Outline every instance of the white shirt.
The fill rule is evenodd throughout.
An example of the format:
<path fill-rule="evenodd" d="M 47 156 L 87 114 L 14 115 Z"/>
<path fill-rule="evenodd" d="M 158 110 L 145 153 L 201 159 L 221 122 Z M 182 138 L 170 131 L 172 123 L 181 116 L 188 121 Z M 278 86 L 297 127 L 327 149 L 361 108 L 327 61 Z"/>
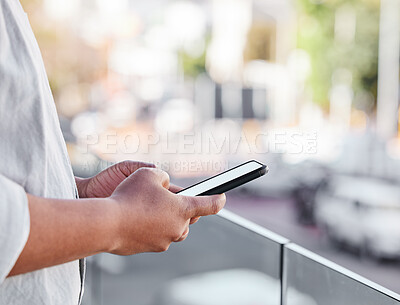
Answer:
<path fill-rule="evenodd" d="M 72 262 L 13 277 L 6 278 L 24 247 L 29 233 L 29 212 L 25 192 L 42 197 L 70 199 L 77 198 L 76 186 L 60 128 L 53 99 L 40 52 L 26 15 L 18 0 L 0 0 L 0 203 L 0 305 L 44 304 L 49 305 L 77 305 L 80 296 L 83 273 L 79 261 Z"/>

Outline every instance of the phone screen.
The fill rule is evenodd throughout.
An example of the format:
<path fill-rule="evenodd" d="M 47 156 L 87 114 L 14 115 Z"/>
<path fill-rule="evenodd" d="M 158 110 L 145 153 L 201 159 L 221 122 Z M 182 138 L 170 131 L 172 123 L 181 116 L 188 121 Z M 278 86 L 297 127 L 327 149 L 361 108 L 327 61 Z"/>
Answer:
<path fill-rule="evenodd" d="M 196 196 L 214 188 L 227 183 L 235 179 L 245 176 L 250 173 L 265 168 L 264 165 L 256 161 L 250 161 L 243 164 L 210 178 L 204 181 L 187 188 L 177 193 L 181 195 L 192 196 Z"/>

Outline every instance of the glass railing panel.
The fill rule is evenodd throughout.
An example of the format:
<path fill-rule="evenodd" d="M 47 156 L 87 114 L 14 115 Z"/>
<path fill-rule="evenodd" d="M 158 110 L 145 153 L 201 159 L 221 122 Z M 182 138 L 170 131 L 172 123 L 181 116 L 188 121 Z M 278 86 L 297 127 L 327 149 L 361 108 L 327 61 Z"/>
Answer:
<path fill-rule="evenodd" d="M 227 305 L 246 305 L 250 304 L 269 305 L 281 305 L 281 261 L 283 245 L 288 241 L 227 211 L 222 211 L 220 215 L 201 218 L 199 222 L 191 227 L 189 238 L 180 244 L 173 244 L 167 252 L 159 254 L 142 254 L 126 257 L 122 257 L 104 254 L 93 257 L 88 264 L 88 275 L 84 301 L 84 305 L 168 305 L 206 305 L 210 304 Z"/>
<path fill-rule="evenodd" d="M 283 297 L 283 305 L 354 305 L 358 304 L 367 305 L 396 305 L 400 304 L 400 296 L 358 275 L 323 258 L 295 244 L 287 244 L 284 248 Z"/>

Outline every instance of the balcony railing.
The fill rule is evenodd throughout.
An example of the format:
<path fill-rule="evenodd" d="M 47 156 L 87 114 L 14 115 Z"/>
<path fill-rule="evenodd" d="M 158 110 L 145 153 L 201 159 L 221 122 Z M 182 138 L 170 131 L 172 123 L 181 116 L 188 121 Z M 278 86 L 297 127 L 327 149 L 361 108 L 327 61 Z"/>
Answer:
<path fill-rule="evenodd" d="M 400 304 L 400 296 L 309 251 L 304 249 L 284 238 L 246 220 L 224 209 L 218 216 L 204 217 L 195 225 L 191 227 L 190 237 L 184 243 L 174 244 L 166 253 L 156 254 L 142 254 L 126 257 L 103 254 L 94 256 L 88 260 L 88 274 L 84 301 L 84 305 L 250 305 L 358 305 L 387 305 Z"/>

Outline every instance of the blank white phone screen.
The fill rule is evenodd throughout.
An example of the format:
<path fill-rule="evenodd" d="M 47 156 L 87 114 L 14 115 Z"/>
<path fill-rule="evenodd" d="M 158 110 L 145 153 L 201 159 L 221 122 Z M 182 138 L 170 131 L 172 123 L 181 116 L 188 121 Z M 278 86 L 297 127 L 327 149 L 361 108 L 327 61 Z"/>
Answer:
<path fill-rule="evenodd" d="M 207 180 L 198 184 L 188 188 L 180 192 L 179 195 L 196 196 L 216 187 L 235 179 L 245 175 L 246 174 L 255 170 L 262 168 L 262 164 L 253 161 L 244 164 L 236 168 L 234 168 Z"/>

